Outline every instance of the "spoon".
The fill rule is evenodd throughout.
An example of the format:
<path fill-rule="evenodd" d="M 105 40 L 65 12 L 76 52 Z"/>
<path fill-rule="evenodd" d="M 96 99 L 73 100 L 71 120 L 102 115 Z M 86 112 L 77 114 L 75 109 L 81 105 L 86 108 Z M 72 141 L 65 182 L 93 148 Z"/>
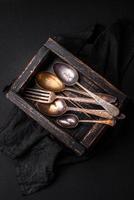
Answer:
<path fill-rule="evenodd" d="M 81 94 L 85 96 L 89 96 L 88 97 L 90 96 L 85 92 L 78 90 L 72 89 L 74 88 L 69 88 L 65 87 L 64 83 L 55 75 L 50 72 L 42 71 L 43 72 L 39 72 L 36 76 L 36 83 L 39 88 L 44 89 L 50 91 L 56 92 L 60 92 L 65 90 Z M 101 93 L 98 93 L 97 95 L 109 102 L 114 103 L 117 101 L 117 98 L 113 96 Z"/>
<path fill-rule="evenodd" d="M 50 72 L 43 71 L 38 73 L 37 72 L 36 78 L 35 76 L 37 86 L 38 86 L 49 91 L 58 92 L 63 91 L 65 88 L 65 86 L 63 82 L 56 76 Z"/>
<path fill-rule="evenodd" d="M 87 89 L 78 82 L 79 77 L 78 73 L 74 68 L 67 64 L 63 63 L 55 63 L 53 67 L 54 71 L 59 78 L 65 85 L 72 86 L 76 84 L 77 85 L 86 92 L 90 96 L 100 105 L 111 115 L 114 117 L 118 116 L 119 114 L 119 109 L 115 106 L 106 101 L 97 95 L 93 93 L 89 90 Z"/>
<path fill-rule="evenodd" d="M 103 124 L 111 126 L 114 126 L 116 122 L 116 120 L 115 119 L 101 120 L 78 120 L 80 119 L 76 116 L 78 115 L 72 114 L 66 114 L 60 117 L 56 120 L 57 124 L 64 128 L 75 128 L 78 124 L 79 123 L 96 123 Z"/>
<path fill-rule="evenodd" d="M 36 105 L 40 112 L 49 116 L 53 116 L 54 117 L 63 115 L 64 113 L 71 110 L 71 111 L 87 113 L 91 115 L 93 115 L 104 118 L 110 119 L 114 118 L 111 115 L 104 110 L 87 109 L 83 108 L 69 107 L 67 106 L 66 102 L 62 99 L 58 99 L 56 100 L 52 103 L 50 104 L 46 104 L 37 102 Z"/>

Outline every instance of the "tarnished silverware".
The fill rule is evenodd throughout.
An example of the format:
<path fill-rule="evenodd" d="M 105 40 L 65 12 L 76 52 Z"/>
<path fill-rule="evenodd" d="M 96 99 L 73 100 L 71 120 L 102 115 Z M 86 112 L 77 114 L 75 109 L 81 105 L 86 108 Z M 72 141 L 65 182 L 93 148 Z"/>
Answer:
<path fill-rule="evenodd" d="M 86 92 L 87 92 L 88 95 L 94 99 L 95 99 L 96 102 L 98 102 L 98 104 L 102 106 L 108 113 L 114 117 L 118 116 L 120 112 L 118 108 L 115 106 L 111 104 L 97 95 L 92 92 L 83 86 L 78 82 L 79 77 L 78 73 L 74 68 L 67 64 L 63 63 L 55 63 L 53 67 L 54 71 L 59 78 L 64 84 L 68 86 L 72 86 L 76 84 L 77 85 Z"/>
<path fill-rule="evenodd" d="M 71 91 L 69 92 L 80 94 L 84 96 L 88 96 L 89 98 L 89 94 L 86 94 L 88 93 L 81 90 L 79 90 L 69 87 L 65 87 L 64 83 L 62 82 L 61 81 L 56 75 L 50 72 L 42 71 L 38 73 L 35 78 L 37 86 L 41 89 L 49 90 L 50 91 L 56 92 Z M 96 93 L 98 96 L 106 100 L 107 101 L 110 100 L 108 101 L 112 100 L 110 101 L 115 102 L 117 101 L 117 98 L 108 94 L 100 93 Z M 106 99 L 105 98 L 106 96 Z"/>
<path fill-rule="evenodd" d="M 40 89 L 34 88 L 27 88 L 24 92 L 24 97 L 30 100 L 36 101 L 42 103 L 51 103 L 55 100 L 58 99 L 62 99 L 69 100 L 77 102 L 93 104 L 96 104 L 96 101 L 95 100 L 91 98 L 75 97 L 66 96 L 56 95 L 54 92 Z M 101 93 L 102 98 L 107 99 L 105 100 L 109 100 L 110 101 L 108 102 L 115 103 L 116 99 L 109 95 L 110 96 L 105 96 L 104 94 L 104 97 Z"/>
<path fill-rule="evenodd" d="M 108 119 L 94 120 L 80 119 L 76 116 L 78 115 L 72 114 L 66 114 L 64 115 L 57 118 L 59 119 L 56 119 L 57 124 L 64 128 L 75 128 L 78 124 L 79 123 L 96 123 L 103 124 L 111 126 L 114 126 L 116 124 L 116 120 L 114 119 Z"/>
<path fill-rule="evenodd" d="M 40 111 L 40 112 L 49 116 L 54 116 L 52 117 L 60 116 L 67 112 L 67 111 L 71 111 L 78 112 L 87 113 L 91 115 L 93 115 L 104 118 L 108 119 L 112 119 L 114 117 L 108 113 L 108 112 L 104 110 L 88 109 L 72 107 L 67 106 L 67 105 L 63 99 L 58 99 L 53 102 L 54 103 L 49 104 L 39 103 L 37 101 L 36 105 L 37 107 Z"/>

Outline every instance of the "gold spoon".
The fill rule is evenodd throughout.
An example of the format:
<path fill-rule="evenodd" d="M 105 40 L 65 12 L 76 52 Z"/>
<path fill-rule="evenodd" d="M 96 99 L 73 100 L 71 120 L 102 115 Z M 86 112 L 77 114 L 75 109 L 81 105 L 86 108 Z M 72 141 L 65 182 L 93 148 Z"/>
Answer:
<path fill-rule="evenodd" d="M 114 117 L 104 110 L 89 109 L 79 108 L 72 107 L 68 107 L 66 103 L 63 99 L 58 99 L 53 102 L 54 103 L 48 104 L 40 103 L 36 103 L 37 108 L 41 111 L 40 112 L 49 116 L 54 116 L 52 117 L 60 116 L 67 112 L 68 111 L 73 111 L 78 112 L 87 113 L 91 115 L 93 115 L 104 118 L 111 119 Z"/>

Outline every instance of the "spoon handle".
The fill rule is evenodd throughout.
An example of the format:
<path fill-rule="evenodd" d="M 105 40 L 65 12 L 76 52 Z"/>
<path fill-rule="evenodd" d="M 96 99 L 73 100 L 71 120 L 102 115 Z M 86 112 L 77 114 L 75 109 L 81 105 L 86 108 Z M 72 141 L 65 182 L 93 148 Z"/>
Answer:
<path fill-rule="evenodd" d="M 68 110 L 69 110 L 73 111 L 86 113 L 100 117 L 108 119 L 112 119 L 113 117 L 113 116 L 109 114 L 109 113 L 104 110 L 89 109 L 82 108 L 84 109 L 80 108 L 68 107 L 67 111 Z"/>
<path fill-rule="evenodd" d="M 113 102 L 113 103 L 117 101 L 117 98 L 114 96 L 108 94 L 100 93 L 95 93 L 95 94 L 104 99 L 107 101 L 109 101 Z M 81 90 L 74 89 L 72 88 L 66 87 L 65 86 L 64 91 L 68 91 L 72 92 L 86 96 L 90 97 L 89 96 L 89 94 L 86 94 L 88 93 Z"/>
<path fill-rule="evenodd" d="M 73 106 L 77 108 L 78 106 L 78 108 L 82 108 L 83 110 L 83 106 L 78 102 L 74 102 L 70 100 L 68 100 Z M 90 115 L 88 113 L 84 113 L 85 115 L 86 116 L 90 118 Z M 65 92 L 61 92 L 65 95 L 67 94 Z"/>
<path fill-rule="evenodd" d="M 90 98 L 78 97 L 77 95 L 77 97 L 65 96 L 61 96 L 57 95 L 56 98 L 62 99 L 69 100 L 76 102 L 87 103 L 93 104 L 97 104 L 99 103 L 94 100 L 96 99 Z M 111 103 L 115 103 L 116 102 L 116 98 L 112 98 L 112 96 L 103 96 L 102 94 L 102 98 L 109 101 Z M 89 97 L 89 95 L 87 96 Z"/>
<path fill-rule="evenodd" d="M 98 102 L 96 102 L 93 98 L 89 98 L 75 97 L 70 97 L 60 96 L 56 96 L 56 98 L 61 99 L 70 100 L 76 102 L 86 103 L 93 104 L 98 104 Z M 113 103 L 114 103 L 112 98 L 111 100 L 110 98 L 110 102 Z"/>
<path fill-rule="evenodd" d="M 77 85 L 89 94 L 89 96 L 90 96 L 94 99 L 95 99 L 96 102 L 98 102 L 98 104 L 102 106 L 108 113 L 114 117 L 118 116 L 119 114 L 119 109 L 115 106 L 106 101 L 97 95 L 93 93 L 89 90 L 87 89 L 79 83 L 77 81 L 76 83 Z"/>
<path fill-rule="evenodd" d="M 110 119 L 106 120 L 79 120 L 79 122 L 86 123 L 94 123 L 105 124 L 110 126 L 114 126 L 116 122 L 114 119 Z"/>

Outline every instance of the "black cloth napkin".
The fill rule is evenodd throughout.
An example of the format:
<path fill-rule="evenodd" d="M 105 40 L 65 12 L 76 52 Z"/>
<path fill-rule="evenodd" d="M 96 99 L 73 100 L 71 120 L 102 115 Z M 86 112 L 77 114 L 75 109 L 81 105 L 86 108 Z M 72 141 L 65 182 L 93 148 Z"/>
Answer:
<path fill-rule="evenodd" d="M 45 130 L 33 120 L 15 106 L 14 107 L 10 114 L 9 112 L 9 117 L 0 129 L 0 150 L 12 159 L 13 159 L 15 164 L 18 183 L 19 183 L 22 193 L 26 195 L 37 191 L 51 183 L 54 178 L 56 170 L 59 165 L 79 162 L 88 159 L 92 155 L 85 155 L 81 157 L 78 157 L 65 148 L 53 138 L 49 137 L 49 130 Z M 98 24 L 93 26 L 90 26 L 85 30 L 79 33 L 74 34 L 70 34 L 70 36 L 61 35 L 55 37 L 58 42 L 86 63 L 120 89 L 127 93 L 127 94 L 132 100 L 134 96 L 133 89 L 134 86 L 133 81 L 134 70 L 133 66 L 134 62 L 134 26 L 133 22 L 126 20 L 118 20 L 117 22 L 108 27 Z M 112 131 L 112 135 L 116 134 L 122 131 L 121 126 L 116 126 Z M 129 107 L 126 112 L 130 113 Z M 131 115 L 132 113 L 132 105 L 131 107 Z"/>

